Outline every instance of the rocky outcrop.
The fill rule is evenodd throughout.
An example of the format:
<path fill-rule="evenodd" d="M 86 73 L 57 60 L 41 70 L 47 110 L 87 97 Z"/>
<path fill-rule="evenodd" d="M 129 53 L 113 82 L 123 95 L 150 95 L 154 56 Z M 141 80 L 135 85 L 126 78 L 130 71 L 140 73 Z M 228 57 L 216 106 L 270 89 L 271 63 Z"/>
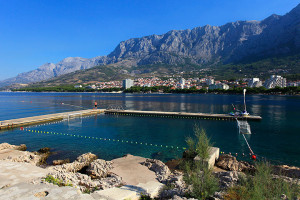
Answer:
<path fill-rule="evenodd" d="M 226 172 L 215 172 L 215 176 L 219 179 L 219 183 L 220 187 L 222 190 L 226 190 L 228 188 L 233 186 L 238 183 L 239 178 L 239 174 L 240 176 L 239 172 L 235 171 L 230 171 Z"/>
<path fill-rule="evenodd" d="M 1 143 L 0 146 L 0 150 L 9 149 L 17 150 L 22 151 L 26 151 L 27 147 L 25 144 L 22 144 L 18 146 L 19 145 L 13 145 L 6 143 Z"/>
<path fill-rule="evenodd" d="M 279 175 L 287 176 L 287 177 L 300 179 L 300 168 L 292 166 L 282 165 L 276 165 L 278 166 L 273 166 L 273 173 Z"/>
<path fill-rule="evenodd" d="M 123 181 L 121 177 L 115 174 L 111 173 L 105 178 L 103 178 L 98 181 L 96 181 L 98 185 L 98 188 L 101 189 L 105 189 L 115 187 L 119 187 L 123 185 L 124 185 Z"/>
<path fill-rule="evenodd" d="M 96 159 L 98 160 L 93 161 L 89 166 L 87 170 L 87 174 L 91 176 L 91 177 L 95 179 L 96 178 L 102 178 L 106 177 L 109 170 L 113 168 L 112 166 L 112 162 L 111 161 L 107 161 L 100 159 Z"/>
<path fill-rule="evenodd" d="M 286 176 L 272 175 L 272 178 L 275 179 L 280 179 L 285 181 L 291 184 L 298 184 L 300 187 L 300 178 L 291 178 Z"/>
<path fill-rule="evenodd" d="M 30 163 L 36 165 L 42 165 L 46 164 L 46 161 L 51 153 L 49 148 L 48 147 L 42 148 L 36 152 L 31 152 L 25 151 L 27 148 L 25 144 L 22 144 L 18 146 L 16 145 L 11 145 L 7 143 L 4 143 L 0 144 L 0 150 L 2 154 L 2 159 L 5 160 L 9 160 L 13 162 L 25 162 Z"/>
<path fill-rule="evenodd" d="M 24 151 L 20 154 L 8 156 L 4 159 L 2 160 L 8 160 L 14 162 L 24 162 L 36 165 L 40 164 L 40 162 L 42 157 L 39 155 L 37 155 L 33 153 L 26 151 Z"/>
<path fill-rule="evenodd" d="M 175 195 L 173 197 L 168 200 L 198 200 L 193 198 L 188 198 Z"/>
<path fill-rule="evenodd" d="M 70 163 L 70 160 L 69 159 L 66 159 L 62 160 L 53 160 L 52 163 L 54 166 L 57 165 L 62 165 L 68 163 Z"/>
<path fill-rule="evenodd" d="M 87 189 L 91 191 L 98 189 L 105 189 L 122 185 L 123 183 L 122 178 L 113 173 L 109 173 L 109 171 L 112 167 L 112 162 L 99 159 L 97 159 L 97 156 L 91 153 L 85 153 L 87 154 L 80 155 L 74 162 L 60 165 L 54 166 L 47 168 L 53 171 L 48 174 L 62 181 L 66 184 L 71 184 L 80 188 L 81 191 L 85 191 Z M 86 174 L 80 173 L 81 170 L 87 166 Z"/>
<path fill-rule="evenodd" d="M 82 155 L 81 154 L 78 158 L 77 156 L 76 162 L 77 161 L 81 163 L 84 163 L 86 165 L 90 164 L 91 162 L 97 159 L 97 156 L 94 154 L 90 153 L 86 153 Z"/>
<path fill-rule="evenodd" d="M 224 154 L 220 156 L 216 163 L 216 166 L 220 168 L 225 170 L 232 171 L 247 172 L 245 171 L 251 172 L 255 171 L 255 167 L 252 165 L 244 161 L 237 161 L 236 157 L 233 156 L 228 154 Z"/>
<path fill-rule="evenodd" d="M 159 181 L 162 182 L 166 181 L 168 177 L 171 173 L 169 169 L 162 161 L 154 159 L 146 159 L 146 161 L 140 164 L 147 166 L 150 170 L 154 171 Z"/>
<path fill-rule="evenodd" d="M 77 172 L 81 170 L 85 167 L 89 166 L 90 163 L 94 161 L 98 157 L 94 154 L 90 153 L 85 153 L 87 154 L 80 155 L 75 161 L 71 163 L 67 163 L 62 165 L 53 166 L 48 168 L 54 171 L 63 172 Z"/>
<path fill-rule="evenodd" d="M 40 149 L 39 148 L 38 153 L 50 153 L 50 148 L 49 147 L 45 147 Z"/>
<path fill-rule="evenodd" d="M 171 198 L 175 196 L 182 197 L 187 192 L 188 188 L 183 179 L 183 173 L 175 170 L 168 178 L 165 182 L 166 186 L 164 190 L 162 190 L 160 194 L 160 198 L 164 199 Z"/>

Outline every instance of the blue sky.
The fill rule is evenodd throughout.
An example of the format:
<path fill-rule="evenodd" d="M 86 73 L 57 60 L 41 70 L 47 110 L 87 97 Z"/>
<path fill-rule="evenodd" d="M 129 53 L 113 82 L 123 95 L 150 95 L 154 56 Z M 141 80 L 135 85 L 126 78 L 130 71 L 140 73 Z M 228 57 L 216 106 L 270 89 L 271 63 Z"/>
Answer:
<path fill-rule="evenodd" d="M 190 29 L 208 24 L 213 25 L 222 25 L 228 22 L 239 20 L 261 20 L 274 13 L 283 15 L 299 4 L 299 0 L 184 0 L 105 0 L 15 0 L 0 0 L 0 80 L 14 76 L 20 73 L 35 69 L 44 63 L 51 62 L 55 63 L 66 57 L 75 56 L 90 58 L 101 55 L 106 55 L 112 51 L 119 42 L 131 38 L 155 34 L 162 34 L 170 30 Z"/>

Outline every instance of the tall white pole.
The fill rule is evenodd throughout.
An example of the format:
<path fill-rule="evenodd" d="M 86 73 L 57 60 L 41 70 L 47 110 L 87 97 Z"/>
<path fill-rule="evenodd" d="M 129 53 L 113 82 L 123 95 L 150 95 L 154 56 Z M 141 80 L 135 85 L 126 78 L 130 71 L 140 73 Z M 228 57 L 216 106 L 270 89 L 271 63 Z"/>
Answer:
<path fill-rule="evenodd" d="M 244 98 L 244 109 L 246 112 L 246 104 L 245 99 L 246 89 L 243 90 Z"/>

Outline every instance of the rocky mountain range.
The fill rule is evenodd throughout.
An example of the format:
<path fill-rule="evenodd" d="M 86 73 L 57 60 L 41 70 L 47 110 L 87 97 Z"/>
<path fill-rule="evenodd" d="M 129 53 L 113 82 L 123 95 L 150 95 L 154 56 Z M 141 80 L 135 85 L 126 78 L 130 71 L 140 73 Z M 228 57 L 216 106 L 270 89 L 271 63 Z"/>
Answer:
<path fill-rule="evenodd" d="M 135 38 L 120 42 L 113 52 L 106 56 L 100 56 L 90 59 L 78 57 L 68 57 L 57 63 L 47 63 L 41 66 L 37 69 L 29 72 L 22 73 L 15 77 L 0 81 L 0 87 L 17 83 L 28 83 L 41 81 L 79 70 L 87 69 L 99 65 L 117 64 L 119 63 L 127 65 L 127 67 L 162 63 L 172 65 L 184 64 L 209 65 L 220 63 L 226 63 L 239 62 L 253 57 L 257 58 L 295 53 L 300 50 L 300 4 L 284 16 L 273 15 L 261 21 L 238 21 L 219 26 L 212 26 L 208 25 L 185 30 L 173 30 L 161 35 L 152 35 L 139 38 Z"/>

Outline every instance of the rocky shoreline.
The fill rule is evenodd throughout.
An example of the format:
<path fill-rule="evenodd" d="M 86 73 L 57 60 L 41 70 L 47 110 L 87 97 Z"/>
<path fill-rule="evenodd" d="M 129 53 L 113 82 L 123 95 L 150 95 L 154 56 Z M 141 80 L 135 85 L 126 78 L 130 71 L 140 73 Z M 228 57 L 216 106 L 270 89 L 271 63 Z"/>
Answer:
<path fill-rule="evenodd" d="M 78 156 L 76 160 L 72 162 L 68 160 L 54 160 L 52 165 L 45 166 L 45 161 L 51 153 L 49 148 L 43 148 L 36 152 L 30 152 L 26 151 L 26 145 L 19 146 L 2 143 L 0 146 L 0 175 L 3 166 L 16 164 L 23 166 L 29 165 L 44 170 L 43 175 L 33 178 L 29 177 L 25 182 L 33 187 L 45 187 L 46 189 L 30 195 L 36 197 L 38 196 L 51 198 L 53 184 L 59 186 L 71 186 L 59 188 L 69 188 L 77 192 L 75 195 L 77 199 L 113 199 L 124 198 L 139 199 L 142 193 L 151 197 L 155 197 L 158 199 L 186 199 L 185 194 L 190 190 L 190 186 L 184 183 L 184 175 L 182 171 L 171 169 L 164 163 L 159 160 L 153 159 L 148 159 L 136 156 L 128 155 L 111 161 L 107 161 L 100 159 L 94 154 L 88 153 Z M 224 199 L 227 189 L 238 183 L 240 177 L 244 176 L 246 172 L 251 174 L 255 172 L 255 167 L 247 162 L 241 161 L 237 161 L 235 157 L 231 155 L 221 155 L 217 161 L 214 168 L 214 174 L 219 180 L 220 191 L 214 194 L 210 199 Z M 282 178 L 289 182 L 300 184 L 300 168 L 285 166 L 274 166 L 274 178 Z M 10 188 L 13 189 L 14 184 L 8 183 L 5 185 L 1 185 L 0 194 L 9 194 Z M 12 173 L 8 167 L 8 172 L 4 175 L 9 177 L 18 175 L 22 176 L 22 174 L 8 174 Z M 22 181 L 16 185 L 21 185 Z"/>

